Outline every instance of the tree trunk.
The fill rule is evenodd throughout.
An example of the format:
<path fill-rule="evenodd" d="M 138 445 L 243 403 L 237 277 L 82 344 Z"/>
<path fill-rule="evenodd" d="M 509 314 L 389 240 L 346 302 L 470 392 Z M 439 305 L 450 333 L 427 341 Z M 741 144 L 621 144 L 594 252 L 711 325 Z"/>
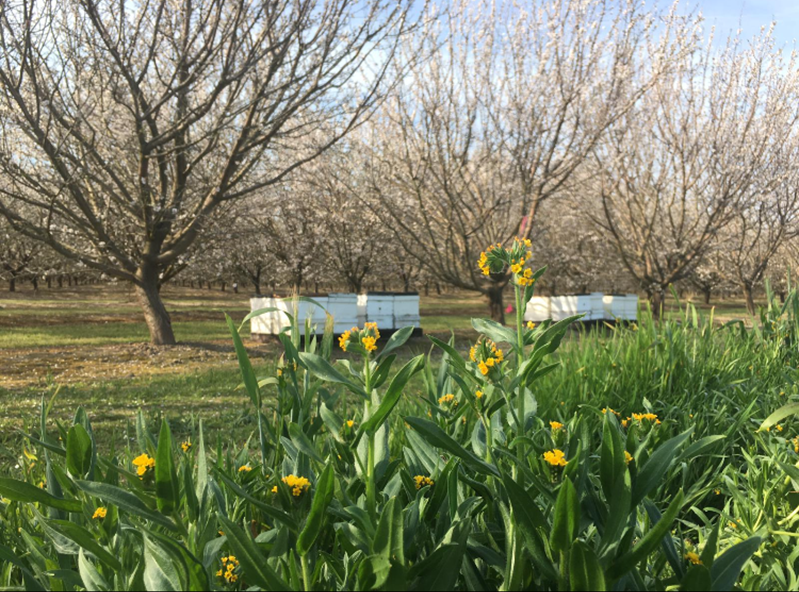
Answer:
<path fill-rule="evenodd" d="M 424 292 L 425 296 L 429 296 L 429 282 L 426 282 L 424 286 Z"/>
<path fill-rule="evenodd" d="M 9 292 L 15 292 L 16 290 L 16 278 L 12 277 L 9 280 Z"/>
<path fill-rule="evenodd" d="M 709 288 L 706 288 L 702 290 L 702 291 L 704 298 L 704 303 L 709 306 L 711 299 L 711 291 L 713 291 Z"/>
<path fill-rule="evenodd" d="M 32 283 L 34 291 L 37 292 L 38 292 L 38 277 L 35 277 L 35 275 L 32 279 Z"/>
<path fill-rule="evenodd" d="M 495 321 L 504 324 L 505 320 L 503 301 L 503 288 L 505 287 L 491 286 L 485 294 L 489 309 L 490 318 Z"/>
<path fill-rule="evenodd" d="M 172 345 L 176 343 L 170 317 L 165 307 L 160 295 L 157 270 L 140 268 L 135 286 L 138 301 L 144 312 L 145 320 L 149 330 L 152 345 Z"/>
<path fill-rule="evenodd" d="M 756 308 L 753 296 L 753 289 L 752 285 L 747 282 L 743 282 L 741 287 L 743 292 L 746 303 L 747 310 L 751 316 L 756 313 Z"/>
<path fill-rule="evenodd" d="M 57 278 L 57 282 L 58 288 L 63 288 L 63 276 L 59 275 Z"/>
<path fill-rule="evenodd" d="M 46 279 L 47 289 L 50 290 L 52 289 L 52 278 L 49 276 L 47 276 Z"/>
<path fill-rule="evenodd" d="M 786 296 L 786 292 L 784 291 L 780 291 L 779 294 L 780 301 L 783 305 L 785 302 Z"/>
<path fill-rule="evenodd" d="M 649 292 L 649 300 L 651 307 L 653 318 L 658 321 L 661 317 L 663 312 L 665 294 L 663 290 L 656 288 Z"/>

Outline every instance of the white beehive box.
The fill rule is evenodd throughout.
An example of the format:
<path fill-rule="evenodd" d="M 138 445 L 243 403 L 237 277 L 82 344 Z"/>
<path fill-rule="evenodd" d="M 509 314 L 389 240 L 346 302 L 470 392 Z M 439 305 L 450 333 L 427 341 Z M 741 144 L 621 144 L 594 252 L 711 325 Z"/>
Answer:
<path fill-rule="evenodd" d="M 606 317 L 612 319 L 617 319 L 631 321 L 637 320 L 638 302 L 638 296 L 634 294 L 628 294 L 626 295 L 608 295 L 604 296 L 603 303 L 605 311 Z"/>
<path fill-rule="evenodd" d="M 394 315 L 394 329 L 398 329 L 409 326 L 416 328 L 421 328 L 419 309 L 420 301 L 418 293 L 403 293 L 394 295 L 394 301 L 393 305 Z"/>
<path fill-rule="evenodd" d="M 357 294 L 357 326 L 362 327 L 367 320 L 367 310 L 368 294 Z"/>
<path fill-rule="evenodd" d="M 362 326 L 359 316 L 358 296 L 353 293 L 332 293 L 328 295 L 327 311 L 334 319 L 334 334 L 341 334 L 355 326 Z"/>
<path fill-rule="evenodd" d="M 263 308 L 275 308 L 279 310 L 260 315 L 251 319 L 251 335 L 277 335 L 290 325 L 289 317 L 283 312 L 283 310 L 294 316 L 294 304 L 292 298 L 267 298 L 257 297 L 251 299 L 251 312 Z M 310 317 L 313 332 L 319 334 L 323 333 L 326 319 L 325 309 L 328 303 L 328 296 L 312 298 L 319 306 L 303 301 L 298 302 L 297 313 L 297 321 L 300 333 L 304 335 L 305 327 L 305 320 Z"/>
<path fill-rule="evenodd" d="M 528 303 L 525 311 L 524 320 L 526 321 L 541 322 L 551 318 L 551 299 L 547 296 L 533 296 Z"/>
<path fill-rule="evenodd" d="M 367 294 L 366 307 L 366 320 L 377 324 L 378 329 L 390 330 L 394 329 L 394 294 L 378 292 L 371 292 Z"/>
<path fill-rule="evenodd" d="M 604 294 L 600 292 L 595 292 L 588 295 L 588 298 L 590 302 L 590 312 L 582 319 L 585 320 L 600 321 L 605 319 L 604 300 Z"/>

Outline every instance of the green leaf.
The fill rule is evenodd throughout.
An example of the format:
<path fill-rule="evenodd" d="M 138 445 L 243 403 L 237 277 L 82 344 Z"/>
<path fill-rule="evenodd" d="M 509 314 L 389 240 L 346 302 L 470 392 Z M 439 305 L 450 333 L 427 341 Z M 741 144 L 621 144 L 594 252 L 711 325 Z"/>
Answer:
<path fill-rule="evenodd" d="M 632 502 L 633 507 L 637 506 L 661 481 L 673 462 L 678 448 L 685 442 L 693 431 L 694 426 L 665 442 L 655 450 L 643 467 L 639 470 L 633 487 Z"/>
<path fill-rule="evenodd" d="M 578 540 L 574 542 L 571 551 L 569 565 L 569 574 L 571 591 L 594 591 L 601 592 L 606 590 L 604 573 L 597 557 L 593 550 L 583 542 Z"/>
<path fill-rule="evenodd" d="M 86 551 L 92 554 L 104 563 L 113 569 L 118 571 L 123 568 L 118 559 L 107 550 L 101 546 L 90 532 L 76 523 L 64 520 L 49 520 L 48 523 L 52 528 L 73 541 Z"/>
<path fill-rule="evenodd" d="M 717 442 L 726 438 L 724 435 L 714 435 L 701 438 L 686 448 L 677 458 L 677 462 L 687 461 L 701 454 L 714 446 Z"/>
<path fill-rule="evenodd" d="M 76 500 L 68 500 L 54 497 L 44 490 L 27 483 L 8 478 L 0 478 L 0 495 L 1 495 L 11 500 L 26 503 L 40 503 L 44 505 L 69 512 L 81 512 L 82 508 L 82 504 Z"/>
<path fill-rule="evenodd" d="M 89 471 L 91 467 L 92 457 L 92 440 L 85 428 L 80 424 L 75 424 L 69 429 L 67 437 L 66 455 L 67 469 L 72 476 L 78 478 L 83 478 Z"/>
<path fill-rule="evenodd" d="M 145 534 L 144 539 L 144 572 L 143 576 L 146 590 L 151 591 L 178 591 L 184 589 L 174 563 L 169 553 L 158 542 L 153 540 Z"/>
<path fill-rule="evenodd" d="M 736 583 L 741 570 L 745 564 L 758 549 L 762 541 L 761 537 L 752 537 L 739 543 L 728 549 L 720 556 L 714 560 L 713 565 L 710 571 L 713 592 L 720 591 L 732 590 Z"/>
<path fill-rule="evenodd" d="M 405 421 L 425 439 L 429 443 L 437 447 L 448 451 L 452 454 L 460 458 L 472 469 L 483 474 L 499 477 L 501 476 L 496 467 L 485 462 L 472 453 L 468 451 L 459 444 L 441 429 L 438 425 L 431 421 L 425 419 L 413 417 L 406 417 Z"/>
<path fill-rule="evenodd" d="M 313 443 L 302 430 L 300 426 L 294 423 L 290 423 L 288 426 L 288 430 L 291 440 L 299 450 L 320 464 L 324 462 L 322 458 L 316 450 Z"/>
<path fill-rule="evenodd" d="M 558 575 L 547 556 L 539 530 L 545 532 L 549 531 L 549 525 L 534 498 L 520 485 L 514 481 L 510 475 L 504 473 L 503 481 L 517 525 L 525 540 L 527 550 L 531 555 L 537 568 L 543 571 L 549 578 L 557 579 Z"/>
<path fill-rule="evenodd" d="M 361 430 L 367 434 L 374 435 L 384 422 L 398 403 L 404 389 L 410 378 L 424 366 L 426 357 L 422 354 L 410 360 L 396 375 L 392 380 L 381 403 L 375 412 L 361 425 Z"/>
<path fill-rule="evenodd" d="M 225 313 L 226 322 L 231 333 L 236 352 L 243 381 L 252 403 L 256 409 L 260 410 L 260 393 L 257 379 L 251 364 L 250 360 L 237 329 L 231 318 Z"/>
<path fill-rule="evenodd" d="M 368 398 L 365 392 L 360 386 L 355 384 L 346 378 L 333 367 L 327 360 L 316 354 L 305 352 L 299 352 L 298 355 L 301 362 L 313 375 L 323 380 L 343 385 L 350 391 L 363 397 Z"/>
<path fill-rule="evenodd" d="M 617 560 L 613 562 L 607 572 L 609 578 L 615 580 L 634 568 L 638 563 L 646 558 L 661 542 L 663 537 L 667 535 L 681 507 L 684 496 L 683 491 L 680 490 L 662 517 L 633 548 Z"/>
<path fill-rule="evenodd" d="M 570 479 L 566 476 L 561 485 L 555 504 L 553 522 L 550 537 L 550 545 L 555 552 L 564 552 L 568 551 L 572 543 L 576 539 L 579 527 L 580 517 L 580 509 L 577 493 Z"/>
<path fill-rule="evenodd" d="M 165 514 L 170 514 L 176 507 L 180 499 L 179 485 L 173 457 L 173 450 L 171 433 L 165 418 L 163 419 L 155 458 L 155 485 L 158 509 Z"/>
<path fill-rule="evenodd" d="M 471 324 L 475 331 L 485 335 L 495 342 L 504 342 L 509 344 L 515 348 L 517 341 L 516 332 L 510 328 L 506 327 L 495 321 L 489 319 L 479 318 L 471 318 Z"/>
<path fill-rule="evenodd" d="M 296 520 L 287 513 L 271 505 L 265 503 L 257 499 L 238 486 L 234 481 L 227 476 L 219 469 L 215 469 L 215 473 L 225 484 L 229 488 L 239 497 L 244 499 L 275 520 L 287 526 L 292 532 L 296 532 L 299 526 Z"/>
<path fill-rule="evenodd" d="M 712 584 L 710 572 L 706 566 L 702 565 L 694 565 L 688 569 L 680 584 L 680 590 L 688 592 L 710 592 Z"/>
<path fill-rule="evenodd" d="M 226 535 L 228 544 L 240 563 L 246 579 L 250 584 L 254 584 L 265 590 L 282 591 L 288 592 L 290 588 L 271 567 L 249 534 L 227 518 L 220 511 L 219 518 Z"/>
<path fill-rule="evenodd" d="M 604 416 L 603 427 L 603 435 L 601 445 L 600 470 L 600 480 L 606 499 L 610 500 L 617 480 L 623 477 L 626 467 L 623 443 L 613 414 L 609 412 Z"/>
<path fill-rule="evenodd" d="M 457 350 L 449 344 L 439 339 L 432 336 L 427 336 L 432 342 L 446 353 L 449 361 L 461 372 L 465 371 L 466 367 L 466 363 Z"/>
<path fill-rule="evenodd" d="M 404 327 L 394 332 L 391 336 L 381 352 L 377 356 L 376 360 L 387 355 L 392 351 L 400 347 L 406 343 L 413 333 L 414 327 L 408 326 L 409 327 Z"/>
<path fill-rule="evenodd" d="M 303 557 L 309 552 L 321 530 L 328 507 L 332 501 L 335 488 L 334 464 L 327 464 L 316 484 L 316 488 L 309 514 L 304 527 L 297 539 L 296 548 L 298 554 Z"/>
<path fill-rule="evenodd" d="M 98 590 L 110 590 L 109 585 L 99 573 L 93 564 L 87 560 L 82 550 L 80 550 L 78 558 L 78 567 L 81 578 L 86 589 L 91 591 Z"/>
<path fill-rule="evenodd" d="M 402 506 L 397 497 L 391 497 L 383 508 L 377 530 L 372 543 L 372 550 L 375 554 L 386 558 L 399 565 L 404 565 L 405 561 L 404 556 L 403 529 Z"/>
<path fill-rule="evenodd" d="M 757 431 L 764 431 L 778 423 L 789 416 L 799 414 L 799 403 L 791 403 L 778 409 L 766 418 Z"/>
<path fill-rule="evenodd" d="M 82 481 L 76 481 L 76 485 L 87 494 L 101 499 L 108 504 L 115 505 L 121 510 L 153 522 L 174 531 L 178 530 L 174 522 L 164 515 L 149 508 L 135 495 L 118 487 L 105 483 Z"/>

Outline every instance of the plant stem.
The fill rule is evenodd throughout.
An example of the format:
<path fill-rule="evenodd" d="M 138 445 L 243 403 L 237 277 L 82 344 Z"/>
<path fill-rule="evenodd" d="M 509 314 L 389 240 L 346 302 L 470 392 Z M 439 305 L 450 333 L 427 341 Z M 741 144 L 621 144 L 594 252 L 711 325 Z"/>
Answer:
<path fill-rule="evenodd" d="M 304 589 L 307 592 L 312 591 L 312 584 L 310 580 L 308 561 L 307 554 L 300 557 Z"/>
<path fill-rule="evenodd" d="M 376 504 L 375 451 L 375 434 L 370 434 L 368 438 L 367 465 L 366 485 L 367 501 L 367 509 L 371 518 L 375 521 L 377 517 Z M 367 354 L 364 368 L 365 388 L 368 398 L 367 408 L 370 416 L 373 404 L 372 398 L 370 361 Z"/>
<path fill-rule="evenodd" d="M 517 375 L 521 372 L 524 356 L 523 312 L 522 309 L 522 294 L 519 286 L 515 284 L 516 316 L 517 342 Z M 518 387 L 517 413 L 518 417 L 517 436 L 523 436 L 525 431 L 525 386 L 521 382 Z M 517 451 L 520 460 L 525 459 L 525 448 L 524 443 L 520 440 L 518 444 Z"/>

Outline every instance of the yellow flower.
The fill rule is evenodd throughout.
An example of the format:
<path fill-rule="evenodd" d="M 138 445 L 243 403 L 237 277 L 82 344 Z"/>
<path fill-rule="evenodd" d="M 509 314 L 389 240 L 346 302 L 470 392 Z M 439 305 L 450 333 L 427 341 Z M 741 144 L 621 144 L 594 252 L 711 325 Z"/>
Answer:
<path fill-rule="evenodd" d="M 345 331 L 339 338 L 339 345 L 342 350 L 346 352 L 347 348 L 351 335 L 351 331 Z"/>
<path fill-rule="evenodd" d="M 552 431 L 555 431 L 563 429 L 564 425 L 562 423 L 555 421 L 550 421 L 550 426 Z"/>
<path fill-rule="evenodd" d="M 645 420 L 659 424 L 661 423 L 656 414 L 650 413 L 645 413 L 641 414 L 633 413 L 633 418 L 638 421 L 641 422 Z"/>
<path fill-rule="evenodd" d="M 155 466 L 155 460 L 147 454 L 144 453 L 132 460 L 132 464 L 137 468 L 137 474 L 142 480 L 149 470 L 153 470 Z"/>
<path fill-rule="evenodd" d="M 477 365 L 482 375 L 487 375 L 489 371 L 489 369 L 485 362 L 481 362 Z"/>
<path fill-rule="evenodd" d="M 248 465 L 243 465 L 239 467 L 238 471 L 239 473 L 244 472 L 248 472 L 252 471 L 252 467 L 251 467 Z"/>
<path fill-rule="evenodd" d="M 191 448 L 193 444 L 189 441 L 184 441 L 181 445 L 181 447 L 184 452 L 188 452 Z"/>
<path fill-rule="evenodd" d="M 714 493 L 717 495 L 720 495 L 721 493 L 720 489 L 714 489 Z"/>
<path fill-rule="evenodd" d="M 98 507 L 94 512 L 92 518 L 95 519 L 104 519 L 107 515 L 107 508 L 103 507 Z"/>
<path fill-rule="evenodd" d="M 527 327 L 529 330 L 533 330 L 534 329 L 536 325 L 534 322 L 530 321 L 527 322 Z"/>
<path fill-rule="evenodd" d="M 439 398 L 438 401 L 439 405 L 448 404 L 453 404 L 453 406 L 457 406 L 458 402 L 455 399 L 455 394 L 446 394 Z"/>
<path fill-rule="evenodd" d="M 543 454 L 543 457 L 545 461 L 554 467 L 565 467 L 568 463 L 565 458 L 565 455 L 563 451 L 559 449 L 553 449 L 552 451 L 548 451 Z"/>
<path fill-rule="evenodd" d="M 273 486 L 272 490 L 271 490 L 273 494 L 276 494 L 278 491 L 278 486 L 276 485 L 274 486 Z"/>
<path fill-rule="evenodd" d="M 220 558 L 225 570 L 218 570 L 216 573 L 217 577 L 224 578 L 229 583 L 234 583 L 238 580 L 238 576 L 235 572 L 239 565 L 239 563 L 235 556 L 229 555 L 230 556 Z"/>
<path fill-rule="evenodd" d="M 426 486 L 434 486 L 434 481 L 430 478 L 426 476 L 420 475 L 414 476 L 415 486 L 417 490 L 418 490 Z"/>
<path fill-rule="evenodd" d="M 729 527 L 733 529 L 737 529 L 738 525 L 737 521 L 730 521 L 729 523 Z"/>
<path fill-rule="evenodd" d="M 624 452 L 625 456 L 625 461 L 628 466 L 633 460 L 633 457 L 629 452 L 625 450 Z"/>
<path fill-rule="evenodd" d="M 621 425 L 625 428 L 627 428 L 631 420 L 631 418 L 629 417 L 621 421 Z"/>
<path fill-rule="evenodd" d="M 369 352 L 375 351 L 377 349 L 376 342 L 376 338 L 369 336 L 361 338 L 365 349 Z"/>
<path fill-rule="evenodd" d="M 281 479 L 291 490 L 291 492 L 294 497 L 298 497 L 310 488 L 310 482 L 307 478 L 300 476 L 296 476 L 292 474 Z M 273 492 L 277 492 L 277 487 L 273 488 Z"/>
<path fill-rule="evenodd" d="M 695 565 L 700 565 L 703 563 L 702 562 L 698 554 L 694 552 L 690 551 L 685 554 L 685 559 L 686 559 L 691 563 Z"/>
<path fill-rule="evenodd" d="M 515 274 L 520 274 L 522 271 L 522 265 L 518 263 L 511 265 L 511 271 Z"/>
<path fill-rule="evenodd" d="M 494 366 L 495 364 L 495 358 L 491 357 L 490 357 L 485 360 L 486 367 L 487 365 L 489 368 Z"/>
<path fill-rule="evenodd" d="M 799 454 L 799 437 L 794 437 L 792 440 L 792 441 L 794 448 L 795 453 Z"/>
<path fill-rule="evenodd" d="M 475 397 L 478 399 L 480 399 L 482 398 L 484 394 L 483 391 L 479 390 L 478 389 L 475 393 Z"/>
<path fill-rule="evenodd" d="M 783 431 L 783 427 L 779 424 L 778 424 L 775 426 L 778 432 L 782 432 Z"/>
<path fill-rule="evenodd" d="M 346 424 L 348 428 L 353 428 L 354 424 L 355 424 L 354 420 L 348 420 L 347 419 Z"/>

